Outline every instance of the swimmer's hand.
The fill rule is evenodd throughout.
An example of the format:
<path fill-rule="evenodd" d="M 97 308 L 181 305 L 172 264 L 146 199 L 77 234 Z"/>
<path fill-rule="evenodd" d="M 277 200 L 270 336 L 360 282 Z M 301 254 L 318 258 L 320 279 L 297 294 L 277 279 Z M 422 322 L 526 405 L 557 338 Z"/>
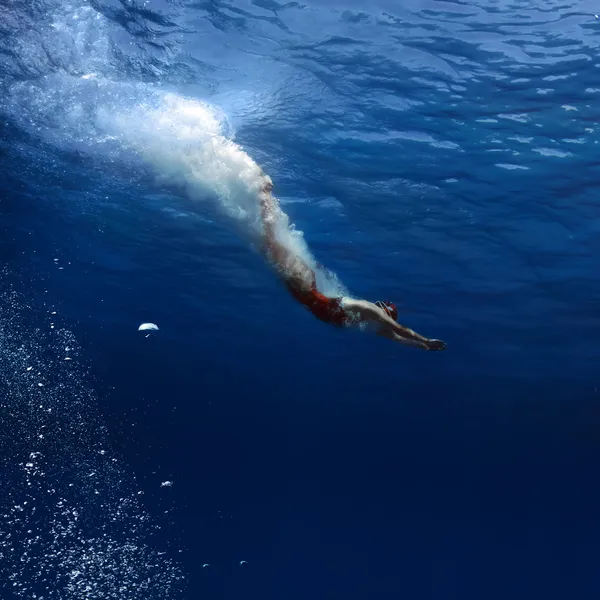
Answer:
<path fill-rule="evenodd" d="M 441 340 L 433 339 L 428 339 L 425 345 L 425 349 L 429 351 L 439 351 L 447 349 L 447 344 Z"/>

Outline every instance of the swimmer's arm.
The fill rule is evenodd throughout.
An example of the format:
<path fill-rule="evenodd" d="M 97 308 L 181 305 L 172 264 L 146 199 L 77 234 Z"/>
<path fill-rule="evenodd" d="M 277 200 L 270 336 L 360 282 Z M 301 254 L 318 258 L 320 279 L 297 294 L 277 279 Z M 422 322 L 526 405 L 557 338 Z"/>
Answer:
<path fill-rule="evenodd" d="M 425 343 L 429 340 L 410 329 L 399 324 L 375 304 L 364 300 L 357 300 L 345 299 L 343 305 L 345 310 L 347 310 L 358 315 L 361 321 L 369 321 L 374 322 L 382 326 L 383 330 L 388 330 L 406 339 Z"/>
<path fill-rule="evenodd" d="M 389 329 L 382 328 L 377 331 L 377 335 L 387 338 L 400 343 L 404 345 L 409 346 L 418 347 L 424 349 L 428 349 L 427 343 L 406 337 L 400 335 Z"/>
<path fill-rule="evenodd" d="M 380 329 L 378 334 L 406 345 L 416 346 L 427 349 L 438 350 L 445 348 L 445 344 L 438 340 L 431 340 L 419 334 L 407 327 L 401 325 L 395 321 L 384 311 L 374 304 L 370 302 L 362 300 L 356 300 L 344 299 L 344 309 L 358 315 L 360 320 L 374 322 L 380 325 Z"/>

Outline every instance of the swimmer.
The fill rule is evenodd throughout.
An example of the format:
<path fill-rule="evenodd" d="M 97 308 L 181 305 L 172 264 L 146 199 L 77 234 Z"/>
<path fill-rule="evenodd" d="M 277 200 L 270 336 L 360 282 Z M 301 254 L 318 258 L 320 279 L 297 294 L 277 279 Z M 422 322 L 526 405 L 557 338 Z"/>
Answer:
<path fill-rule="evenodd" d="M 413 346 L 432 351 L 444 350 L 447 346 L 443 341 L 424 337 L 410 329 L 401 325 L 397 321 L 398 314 L 396 306 L 390 302 L 379 301 L 374 303 L 364 300 L 356 300 L 345 297 L 328 297 L 318 291 L 313 269 L 277 240 L 275 225 L 278 206 L 272 195 L 273 186 L 269 177 L 265 175 L 265 181 L 259 193 L 262 225 L 263 225 L 263 250 L 268 258 L 275 266 L 293 297 L 306 307 L 320 320 L 338 327 L 356 326 L 362 324 L 373 325 L 377 334 L 405 345 Z"/>

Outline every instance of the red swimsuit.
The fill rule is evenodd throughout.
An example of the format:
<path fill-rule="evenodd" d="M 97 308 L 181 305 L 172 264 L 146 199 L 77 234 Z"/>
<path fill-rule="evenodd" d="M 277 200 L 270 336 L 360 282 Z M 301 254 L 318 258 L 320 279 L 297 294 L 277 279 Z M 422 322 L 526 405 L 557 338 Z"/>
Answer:
<path fill-rule="evenodd" d="M 290 292 L 299 302 L 305 306 L 312 312 L 314 316 L 323 321 L 338 327 L 344 326 L 347 321 L 347 315 L 341 304 L 342 298 L 329 298 L 318 291 L 314 285 L 310 289 L 300 290 L 288 284 L 288 288 Z"/>

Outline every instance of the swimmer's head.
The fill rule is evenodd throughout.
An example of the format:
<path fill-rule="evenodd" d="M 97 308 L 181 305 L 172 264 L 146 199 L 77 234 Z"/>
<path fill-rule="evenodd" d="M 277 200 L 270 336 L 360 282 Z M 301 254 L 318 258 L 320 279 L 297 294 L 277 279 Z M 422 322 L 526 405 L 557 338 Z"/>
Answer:
<path fill-rule="evenodd" d="M 396 305 L 391 302 L 387 301 L 378 301 L 374 303 L 392 318 L 392 319 L 397 320 L 398 318 L 398 311 Z"/>

